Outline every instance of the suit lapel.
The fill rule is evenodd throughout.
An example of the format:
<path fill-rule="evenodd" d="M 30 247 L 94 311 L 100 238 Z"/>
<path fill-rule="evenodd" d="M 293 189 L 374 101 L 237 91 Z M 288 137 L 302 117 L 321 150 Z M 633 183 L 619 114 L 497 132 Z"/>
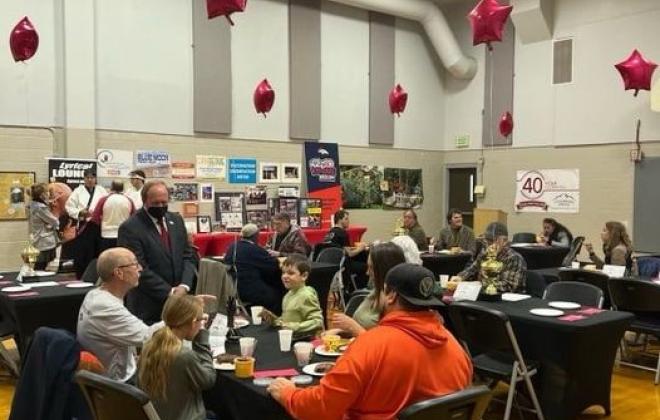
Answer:
<path fill-rule="evenodd" d="M 144 223 L 147 227 L 147 230 L 152 238 L 152 241 L 156 243 L 159 248 L 161 249 L 164 254 L 171 258 L 172 256 L 161 240 L 159 232 L 154 222 L 143 208 L 141 216 Z M 171 233 L 170 231 L 170 243 L 173 244 Z M 172 226 L 168 224 L 168 229 Z M 165 223 L 168 223 L 167 218 Z"/>

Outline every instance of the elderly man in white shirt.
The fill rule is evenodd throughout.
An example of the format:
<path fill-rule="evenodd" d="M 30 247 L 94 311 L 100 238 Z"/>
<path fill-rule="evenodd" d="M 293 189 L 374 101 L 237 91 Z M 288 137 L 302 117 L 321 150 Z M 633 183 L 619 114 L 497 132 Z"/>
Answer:
<path fill-rule="evenodd" d="M 133 253 L 125 248 L 112 248 L 102 252 L 97 261 L 97 269 L 101 285 L 87 294 L 80 308 L 77 327 L 77 338 L 83 348 L 97 356 L 105 368 L 107 377 L 124 382 L 131 380 L 136 372 L 136 348 L 141 346 L 150 337 L 152 332 L 163 324 L 149 327 L 131 313 L 124 305 L 124 298 L 129 291 L 138 285 L 138 281 L 142 268 Z"/>

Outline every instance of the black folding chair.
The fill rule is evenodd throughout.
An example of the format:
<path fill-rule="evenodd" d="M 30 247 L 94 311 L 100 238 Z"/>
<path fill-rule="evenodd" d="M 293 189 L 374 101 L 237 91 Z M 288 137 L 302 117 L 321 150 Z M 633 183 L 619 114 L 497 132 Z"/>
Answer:
<path fill-rule="evenodd" d="M 400 412 L 398 416 L 398 420 L 480 420 L 488 405 L 493 393 L 484 385 L 470 388 L 443 396 L 418 402 L 409 406 Z"/>
<path fill-rule="evenodd" d="M 144 392 L 137 388 L 82 369 L 75 374 L 75 379 L 78 383 L 96 420 L 161 420 L 149 398 Z"/>
<path fill-rule="evenodd" d="M 552 283 L 548 285 L 543 296 L 543 300 L 554 301 L 568 301 L 578 303 L 581 305 L 602 308 L 604 298 L 603 291 L 597 287 L 587 283 L 567 281 Z"/>
<path fill-rule="evenodd" d="M 361 289 L 354 292 L 351 296 L 346 306 L 344 311 L 347 316 L 352 317 L 355 312 L 360 305 L 365 299 L 369 295 L 370 291 L 366 289 Z"/>
<path fill-rule="evenodd" d="M 96 284 L 98 280 L 97 263 L 98 258 L 95 258 L 90 261 L 80 279 L 85 282 Z"/>
<path fill-rule="evenodd" d="M 615 310 L 630 312 L 634 314 L 635 318 L 627 330 L 654 336 L 660 339 L 660 285 L 651 282 L 629 279 L 609 279 L 608 284 L 612 300 L 612 305 Z M 654 382 L 657 386 L 660 380 L 660 355 L 655 369 L 644 366 L 624 361 L 620 361 L 621 364 L 655 372 Z M 625 338 L 622 342 L 623 349 L 625 347 Z"/>
<path fill-rule="evenodd" d="M 537 242 L 535 233 L 523 232 L 519 233 L 517 233 L 513 235 L 512 239 L 512 243 L 535 243 Z"/>
<path fill-rule="evenodd" d="M 344 250 L 338 247 L 328 247 L 323 249 L 316 255 L 316 260 L 314 261 L 321 262 L 330 263 L 339 265 L 342 261 L 345 255 Z"/>
<path fill-rule="evenodd" d="M 579 236 L 574 238 L 571 244 L 569 251 L 565 257 L 563 261 L 562 266 L 567 267 L 571 267 L 572 263 L 576 257 L 579 253 L 584 242 L 585 238 L 584 236 Z"/>
<path fill-rule="evenodd" d="M 602 307 L 607 308 L 611 307 L 610 293 L 609 295 L 608 282 L 609 276 L 599 272 L 590 270 L 575 269 L 559 270 L 559 278 L 561 282 L 567 281 L 587 283 L 600 289 L 603 293 L 603 302 Z"/>
<path fill-rule="evenodd" d="M 538 363 L 524 359 L 508 316 L 500 311 L 486 308 L 472 302 L 454 302 L 449 307 L 449 313 L 458 337 L 464 344 L 471 355 L 475 370 L 479 375 L 497 382 L 501 380 L 509 380 L 509 389 L 505 411 L 504 420 L 508 420 L 510 416 L 516 387 L 519 382 L 524 381 L 538 419 L 543 420 L 543 415 L 530 377 L 537 373 Z"/>
<path fill-rule="evenodd" d="M 526 280 L 525 284 L 526 292 L 534 297 L 541 298 L 543 295 L 547 286 L 547 282 L 545 278 L 542 274 L 530 270 L 526 270 Z"/>

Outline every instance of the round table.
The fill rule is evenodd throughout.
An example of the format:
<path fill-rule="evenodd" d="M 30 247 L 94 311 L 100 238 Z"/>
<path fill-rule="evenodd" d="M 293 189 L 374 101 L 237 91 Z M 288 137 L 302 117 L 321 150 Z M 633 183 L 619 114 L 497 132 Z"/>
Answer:
<path fill-rule="evenodd" d="M 472 258 L 472 254 L 468 252 L 464 252 L 456 254 L 452 254 L 441 252 L 437 252 L 431 253 L 425 252 L 420 255 L 424 266 L 433 272 L 436 276 L 443 275 L 447 275 L 452 276 L 457 274 L 463 270 Z"/>

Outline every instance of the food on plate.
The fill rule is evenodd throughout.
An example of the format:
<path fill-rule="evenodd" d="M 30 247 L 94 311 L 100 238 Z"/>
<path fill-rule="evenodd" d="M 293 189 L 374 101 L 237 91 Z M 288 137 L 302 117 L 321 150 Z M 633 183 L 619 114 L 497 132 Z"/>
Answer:
<path fill-rule="evenodd" d="M 225 353 L 222 354 L 218 355 L 216 358 L 217 363 L 221 364 L 224 363 L 228 363 L 233 364 L 235 359 L 241 356 Z"/>
<path fill-rule="evenodd" d="M 321 374 L 325 374 L 331 370 L 334 366 L 334 363 L 328 362 L 321 362 L 323 363 L 318 363 L 314 368 L 314 372 L 317 373 Z"/>

